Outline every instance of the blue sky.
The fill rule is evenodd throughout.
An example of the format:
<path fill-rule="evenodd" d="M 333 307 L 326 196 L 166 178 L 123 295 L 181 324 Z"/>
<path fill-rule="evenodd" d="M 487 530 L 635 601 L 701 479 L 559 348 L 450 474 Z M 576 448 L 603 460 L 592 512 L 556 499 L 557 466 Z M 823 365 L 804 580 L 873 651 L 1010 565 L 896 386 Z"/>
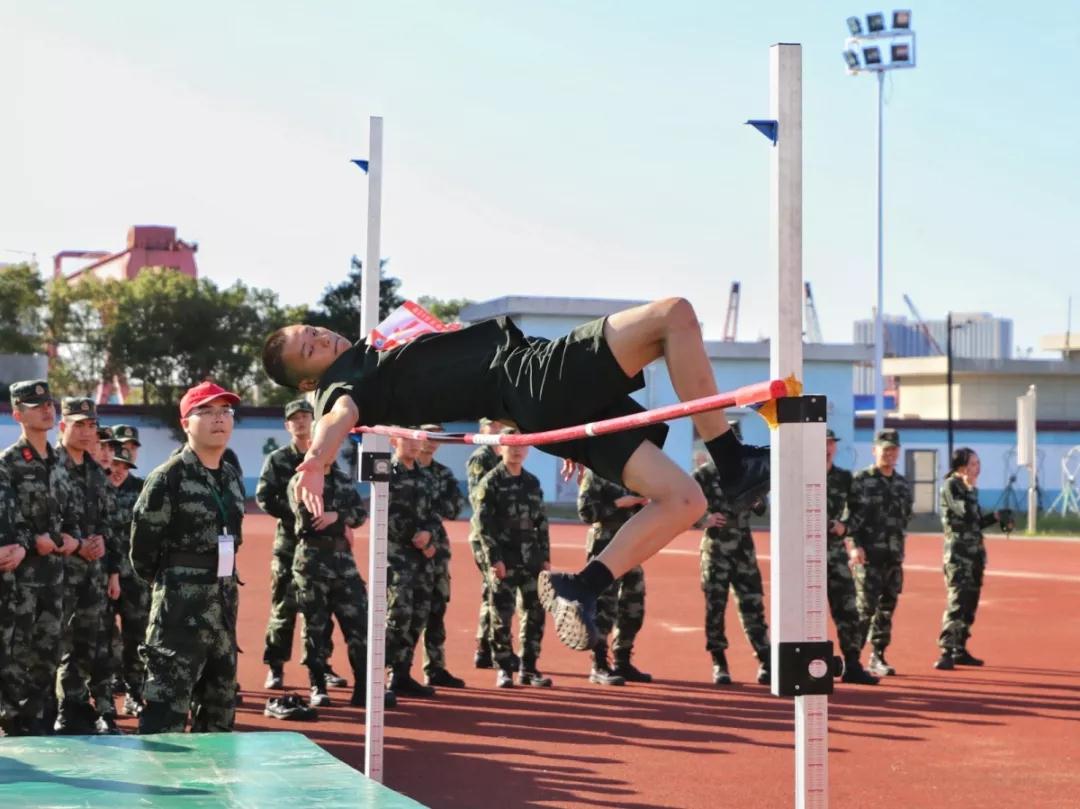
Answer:
<path fill-rule="evenodd" d="M 840 58 L 848 16 L 882 9 L 843 2 L 407 2 L 69 2 L 0 0 L 0 105 L 0 260 L 31 250 L 45 267 L 59 248 L 119 248 L 130 223 L 176 224 L 183 238 L 199 241 L 199 270 L 212 279 L 273 287 L 287 302 L 314 302 L 325 285 L 343 277 L 350 253 L 363 253 L 366 181 L 347 159 L 367 153 L 367 116 L 383 115 L 386 133 L 383 251 L 406 294 L 483 299 L 504 294 L 573 295 L 648 299 L 677 293 L 693 300 L 709 336 L 720 336 L 730 281 L 744 285 L 739 338 L 755 339 L 768 331 L 768 143 L 741 122 L 768 112 L 768 46 L 776 41 L 801 42 L 804 48 L 805 276 L 813 285 L 827 341 L 851 340 L 851 320 L 868 316 L 874 299 L 875 81 L 846 75 Z M 1075 3 L 938 2 L 913 7 L 920 66 L 886 79 L 886 312 L 905 313 L 901 295 L 908 292 L 927 318 L 953 311 L 985 310 L 1015 319 L 1017 344 L 1036 347 L 1040 334 L 1063 330 L 1080 254 L 1080 108 L 1074 77 L 1080 73 L 1080 10 Z"/>

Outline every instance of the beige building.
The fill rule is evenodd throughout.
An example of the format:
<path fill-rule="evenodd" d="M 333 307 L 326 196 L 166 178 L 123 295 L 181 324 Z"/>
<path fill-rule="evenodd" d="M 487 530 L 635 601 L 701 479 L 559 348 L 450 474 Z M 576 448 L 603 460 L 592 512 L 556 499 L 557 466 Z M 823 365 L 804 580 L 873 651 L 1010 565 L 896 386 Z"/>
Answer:
<path fill-rule="evenodd" d="M 988 360 L 953 358 L 953 419 L 968 421 L 1016 420 L 1016 397 L 1023 395 L 1033 383 L 1038 389 L 1038 421 L 1067 422 L 1080 418 L 1080 359 L 1058 360 Z M 891 358 L 884 359 L 884 376 L 897 378 L 898 398 L 897 417 L 935 420 L 947 418 L 947 362 L 944 356 Z"/>

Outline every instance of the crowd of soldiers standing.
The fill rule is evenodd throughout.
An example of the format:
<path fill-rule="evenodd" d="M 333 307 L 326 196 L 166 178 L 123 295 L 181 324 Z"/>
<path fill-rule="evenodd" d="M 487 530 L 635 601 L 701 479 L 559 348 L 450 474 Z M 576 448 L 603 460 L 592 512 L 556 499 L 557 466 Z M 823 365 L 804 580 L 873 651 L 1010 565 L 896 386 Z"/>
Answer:
<path fill-rule="evenodd" d="M 73 397 L 61 402 L 58 444 L 47 441 L 57 409 L 44 380 L 11 385 L 13 415 L 23 434 L 0 455 L 0 730 L 6 734 L 117 733 L 115 697 L 124 693 L 123 713 L 139 717 L 139 732 L 230 730 L 235 720 L 237 583 L 234 557 L 241 543 L 244 492 L 238 461 L 227 448 L 237 396 L 207 381 L 186 392 L 179 411 L 188 442 L 144 481 L 133 474 L 140 444 L 136 427 L 102 427 L 93 400 Z M 324 513 L 315 519 L 296 495 L 296 467 L 312 443 L 312 406 L 299 398 L 283 410 L 291 443 L 267 455 L 255 495 L 258 505 L 277 520 L 271 570 L 271 605 L 264 650 L 268 689 L 283 688 L 298 613 L 302 615 L 302 661 L 310 676 L 312 707 L 331 703 L 327 687 L 347 684 L 330 666 L 334 620 L 344 637 L 354 685 L 350 705 L 365 705 L 368 594 L 353 557 L 352 532 L 368 518 L 354 483 L 336 462 L 325 467 Z M 469 541 L 482 581 L 474 666 L 496 671 L 496 687 L 552 686 L 539 667 L 545 617 L 537 595 L 537 574 L 551 568 L 548 522 L 540 480 L 523 468 L 527 447 L 478 447 L 467 463 L 471 519 Z M 458 517 L 465 503 L 451 470 L 434 459 L 436 444 L 404 437 L 393 441 L 388 522 L 386 661 L 390 674 L 383 704 L 393 707 L 398 697 L 432 698 L 437 687 L 462 688 L 466 683 L 447 669 L 445 616 L 450 598 L 450 541 L 442 521 Z M 838 438 L 827 432 L 828 599 L 845 663 L 844 682 L 870 685 L 895 671 L 885 658 L 903 578 L 905 531 L 912 512 L 912 488 L 896 468 L 900 436 L 892 429 L 875 436 L 874 463 L 854 474 L 833 465 Z M 761 577 L 750 530 L 751 511 L 734 511 L 709 461 L 694 471 L 709 506 L 701 521 L 701 584 L 705 597 L 705 638 L 715 686 L 731 684 L 724 619 L 729 590 L 735 593 L 741 625 L 758 663 L 758 683 L 770 682 L 770 656 Z M 986 564 L 981 529 L 1003 515 L 982 515 L 977 498 L 978 457 L 959 449 L 942 492 L 948 598 L 936 668 L 982 664 L 966 648 Z M 607 687 L 652 680 L 631 661 L 645 613 L 645 572 L 638 566 L 613 583 L 597 604 L 601 642 L 592 651 L 590 681 Z M 590 559 L 602 552 L 618 529 L 648 502 L 622 486 L 586 471 L 581 479 L 576 509 L 588 528 L 584 551 Z M 307 707 L 284 697 L 269 700 L 266 715 L 293 719 Z M 413 678 L 411 664 L 422 636 L 424 683 Z M 484 419 L 482 433 L 515 429 Z M 510 632 L 515 611 L 520 616 L 517 652 Z M 872 650 L 865 670 L 859 658 L 868 641 Z"/>

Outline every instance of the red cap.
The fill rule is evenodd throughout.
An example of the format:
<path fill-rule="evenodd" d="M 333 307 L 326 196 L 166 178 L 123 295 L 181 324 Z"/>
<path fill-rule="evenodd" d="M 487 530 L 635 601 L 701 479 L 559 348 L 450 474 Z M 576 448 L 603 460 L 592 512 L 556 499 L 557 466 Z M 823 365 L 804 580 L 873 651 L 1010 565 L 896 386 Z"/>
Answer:
<path fill-rule="evenodd" d="M 181 418 L 186 418 L 192 410 L 204 403 L 219 398 L 226 399 L 231 406 L 240 402 L 240 397 L 234 393 L 228 391 L 210 381 L 206 381 L 189 389 L 181 399 L 179 408 Z"/>

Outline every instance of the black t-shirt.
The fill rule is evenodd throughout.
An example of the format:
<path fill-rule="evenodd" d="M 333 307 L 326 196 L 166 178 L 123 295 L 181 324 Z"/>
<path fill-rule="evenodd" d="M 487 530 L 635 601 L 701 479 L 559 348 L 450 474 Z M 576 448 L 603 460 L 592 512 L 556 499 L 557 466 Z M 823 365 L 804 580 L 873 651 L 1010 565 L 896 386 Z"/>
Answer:
<path fill-rule="evenodd" d="M 436 421 L 473 420 L 482 417 L 498 418 L 506 415 L 500 391 L 502 359 L 526 339 L 510 318 L 500 317 L 481 322 L 456 331 L 423 335 L 400 347 L 382 353 L 368 348 L 365 341 L 360 341 L 338 357 L 322 376 L 316 391 L 316 419 L 327 413 L 342 394 L 351 397 L 361 414 L 357 425 L 397 424 L 410 425 Z"/>

